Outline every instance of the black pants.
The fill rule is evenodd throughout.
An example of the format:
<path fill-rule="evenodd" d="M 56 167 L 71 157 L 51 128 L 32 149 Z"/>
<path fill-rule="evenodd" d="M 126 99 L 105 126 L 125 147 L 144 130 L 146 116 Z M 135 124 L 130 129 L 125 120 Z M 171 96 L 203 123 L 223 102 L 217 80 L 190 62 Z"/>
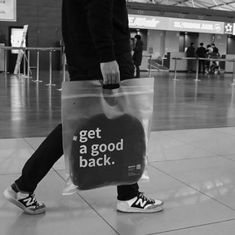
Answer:
<path fill-rule="evenodd" d="M 135 65 L 136 71 L 136 75 L 135 76 L 136 78 L 140 78 L 140 65 Z"/>
<path fill-rule="evenodd" d="M 187 61 L 188 68 L 188 72 L 193 72 L 194 68 L 194 60 L 190 59 Z"/>
<path fill-rule="evenodd" d="M 199 73 L 201 73 L 201 71 L 204 75 L 205 71 L 205 60 L 199 60 Z"/>
<path fill-rule="evenodd" d="M 22 170 L 22 174 L 15 182 L 16 187 L 21 191 L 32 193 L 36 189 L 37 185 L 49 171 L 57 160 L 63 155 L 62 134 L 62 124 L 59 124 L 47 137 L 33 154 L 28 160 L 25 164 Z M 99 68 L 99 64 L 95 64 L 87 66 L 81 64 L 80 69 L 73 67 L 69 67 L 69 71 L 71 80 L 86 80 L 103 79 Z M 127 79 L 133 78 L 134 74 L 134 67 L 130 53 L 127 53 L 116 58 L 119 65 L 120 72 L 122 80 Z M 128 200 L 136 196 L 139 188 L 137 182 L 136 184 L 128 185 L 117 186 L 118 200 Z"/>

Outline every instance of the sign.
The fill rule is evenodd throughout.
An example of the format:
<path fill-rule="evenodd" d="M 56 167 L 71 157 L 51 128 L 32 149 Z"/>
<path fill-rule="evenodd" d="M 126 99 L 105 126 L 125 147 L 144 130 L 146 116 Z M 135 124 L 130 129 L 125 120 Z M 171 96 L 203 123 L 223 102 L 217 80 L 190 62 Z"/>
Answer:
<path fill-rule="evenodd" d="M 129 14 L 129 27 L 132 28 L 136 28 L 151 29 L 156 30 L 177 31 L 194 32 L 203 33 L 224 34 L 224 24 L 223 22 L 211 21 L 206 21 L 189 19 L 173 18 L 155 16 L 139 15 Z"/>
<path fill-rule="evenodd" d="M 17 57 L 16 66 L 15 64 L 14 74 L 18 74 L 20 70 L 20 67 L 22 59 L 24 55 L 24 51 L 23 50 L 19 50 L 19 52 Z M 28 25 L 24 25 L 22 36 L 21 41 L 19 47 L 24 47 L 22 46 L 26 47 L 25 46 L 26 37 L 28 29 Z"/>
<path fill-rule="evenodd" d="M 133 28 L 137 28 L 152 29 L 156 29 L 160 21 L 155 18 L 157 17 L 147 16 L 139 16 L 129 15 L 129 27 Z"/>
<path fill-rule="evenodd" d="M 20 47 L 22 45 L 24 48 L 26 45 L 26 41 L 23 42 L 23 46 L 22 44 L 22 40 L 24 32 L 24 28 L 20 27 L 11 27 L 10 32 L 10 46 L 15 47 Z M 18 54 L 20 50 L 14 49 L 10 51 L 12 52 L 10 53 L 14 54 Z"/>
<path fill-rule="evenodd" d="M 233 34 L 233 23 L 225 23 L 224 28 L 224 34 Z"/>
<path fill-rule="evenodd" d="M 16 0 L 0 0 L 0 21 L 16 21 Z"/>
<path fill-rule="evenodd" d="M 235 35 L 235 23 L 233 23 L 233 33 L 231 34 Z"/>
<path fill-rule="evenodd" d="M 205 33 L 224 34 L 224 22 L 206 21 L 197 20 L 185 19 L 169 18 L 170 24 L 170 28 L 171 28 L 175 31 L 183 31 L 192 32 Z"/>

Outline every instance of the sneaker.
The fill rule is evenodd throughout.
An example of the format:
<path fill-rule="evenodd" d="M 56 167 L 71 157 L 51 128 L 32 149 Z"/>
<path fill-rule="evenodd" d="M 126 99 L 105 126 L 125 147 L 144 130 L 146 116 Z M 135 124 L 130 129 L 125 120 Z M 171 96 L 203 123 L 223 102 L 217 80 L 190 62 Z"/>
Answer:
<path fill-rule="evenodd" d="M 125 201 L 121 201 L 119 200 L 117 204 L 117 210 L 121 212 L 136 213 L 150 213 L 159 212 L 163 210 L 163 201 L 151 199 L 146 197 L 143 193 L 138 193 L 140 194 L 132 199 Z"/>
<path fill-rule="evenodd" d="M 23 210 L 26 213 L 32 215 L 40 214 L 45 212 L 46 210 L 46 208 L 44 204 L 40 202 L 37 201 L 34 194 L 30 194 L 18 192 L 18 193 L 13 190 L 12 187 L 10 187 L 6 189 L 3 194 L 4 196 L 7 200 Z"/>

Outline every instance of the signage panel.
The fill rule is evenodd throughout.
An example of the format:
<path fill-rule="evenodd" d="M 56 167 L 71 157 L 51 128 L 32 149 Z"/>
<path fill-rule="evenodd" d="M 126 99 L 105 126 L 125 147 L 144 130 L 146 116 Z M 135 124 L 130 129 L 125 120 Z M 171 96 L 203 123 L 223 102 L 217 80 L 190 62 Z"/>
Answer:
<path fill-rule="evenodd" d="M 14 71 L 14 74 L 18 74 L 20 71 L 20 67 L 22 59 L 24 55 L 24 51 L 23 50 L 19 50 L 16 63 Z M 26 37 L 28 29 L 28 25 L 24 25 L 22 32 L 22 34 L 19 47 L 25 47 L 26 43 L 25 44 L 26 40 Z"/>
<path fill-rule="evenodd" d="M 139 15 L 129 14 L 129 27 L 134 28 L 154 29 L 157 30 L 177 31 L 194 32 L 203 33 L 224 34 L 224 24 L 223 22 L 211 21 L 207 21 L 188 19 L 175 18 L 171 18 L 155 16 Z"/>
<path fill-rule="evenodd" d="M 231 34 L 235 35 L 235 23 L 233 23 L 233 33 Z"/>
<path fill-rule="evenodd" d="M 233 34 L 233 23 L 225 23 L 224 26 L 224 34 Z"/>
<path fill-rule="evenodd" d="M 0 21 L 16 21 L 16 0 L 0 0 Z"/>
<path fill-rule="evenodd" d="M 224 32 L 224 24 L 223 22 L 207 21 L 197 20 L 185 19 L 169 18 L 171 31 L 172 30 L 177 31 L 198 32 L 199 33 L 206 33 L 223 34 Z"/>

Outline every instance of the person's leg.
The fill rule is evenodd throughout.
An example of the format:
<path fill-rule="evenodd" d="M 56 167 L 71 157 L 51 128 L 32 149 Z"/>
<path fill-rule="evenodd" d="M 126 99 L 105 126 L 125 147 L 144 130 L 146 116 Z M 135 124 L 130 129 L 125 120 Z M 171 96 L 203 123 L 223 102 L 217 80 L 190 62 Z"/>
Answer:
<path fill-rule="evenodd" d="M 135 184 L 127 185 L 123 185 L 117 186 L 117 197 L 118 201 L 117 206 L 117 210 L 123 212 L 146 212 L 144 213 L 153 212 L 157 212 L 163 210 L 162 206 L 163 202 L 159 200 L 155 200 L 148 198 L 142 193 L 139 192 L 139 188 L 138 183 L 133 183 Z M 130 79 L 134 78 L 134 65 L 132 61 L 131 54 L 129 53 L 125 53 L 117 58 L 117 61 L 119 65 L 120 73 L 121 80 Z"/>
<path fill-rule="evenodd" d="M 202 60 L 202 73 L 205 74 L 205 60 Z"/>
<path fill-rule="evenodd" d="M 193 69 L 192 66 L 192 60 L 189 59 L 188 62 L 188 72 L 191 73 Z"/>
<path fill-rule="evenodd" d="M 37 185 L 49 171 L 57 160 L 63 155 L 62 132 L 62 124 L 59 124 L 47 137 L 28 160 L 25 164 L 22 170 L 22 175 L 15 181 L 15 185 L 19 191 L 27 192 L 29 193 L 33 193 L 37 186 Z"/>
<path fill-rule="evenodd" d="M 21 176 L 9 187 L 3 193 L 6 199 L 15 205 L 20 208 L 26 213 L 35 215 L 36 214 L 44 213 L 46 208 L 44 204 L 37 201 L 34 195 L 34 190 L 36 189 L 37 185 L 48 172 L 56 161 L 61 157 L 63 153 L 62 140 L 62 126 L 60 123 L 48 136 L 42 143 L 28 160 L 23 167 Z"/>
<path fill-rule="evenodd" d="M 57 160 L 63 155 L 62 132 L 62 124 L 59 124 L 47 137 L 28 160 L 25 164 L 22 170 L 22 175 L 9 187 L 4 191 L 5 198 L 14 204 L 22 209 L 29 214 L 37 214 L 45 212 L 45 205 L 37 201 L 34 195 L 34 191 L 39 183 L 52 167 Z M 74 78 L 74 80 L 82 80 L 87 78 L 87 74 L 85 74 L 83 70 L 68 70 L 71 72 L 70 77 Z"/>
<path fill-rule="evenodd" d="M 199 60 L 199 68 L 198 72 L 201 73 L 202 69 L 202 60 Z"/>
<path fill-rule="evenodd" d="M 124 200 L 129 200 L 135 197 L 139 194 L 139 187 L 137 183 L 129 185 L 123 185 L 117 186 L 117 195 L 118 193 L 117 199 L 119 200 L 126 201 Z"/>
<path fill-rule="evenodd" d="M 134 77 L 135 66 L 134 66 L 131 55 L 130 53 L 126 53 L 117 57 L 117 61 L 119 65 L 120 75 L 121 80 L 129 79 L 133 79 Z M 139 191 L 139 187 L 137 183 L 130 185 L 125 185 L 117 186 L 117 199 L 120 200 L 128 200 L 138 195 Z"/>
<path fill-rule="evenodd" d="M 140 76 L 140 66 L 137 66 L 136 69 L 137 73 L 136 74 L 136 78 L 139 78 Z"/>

